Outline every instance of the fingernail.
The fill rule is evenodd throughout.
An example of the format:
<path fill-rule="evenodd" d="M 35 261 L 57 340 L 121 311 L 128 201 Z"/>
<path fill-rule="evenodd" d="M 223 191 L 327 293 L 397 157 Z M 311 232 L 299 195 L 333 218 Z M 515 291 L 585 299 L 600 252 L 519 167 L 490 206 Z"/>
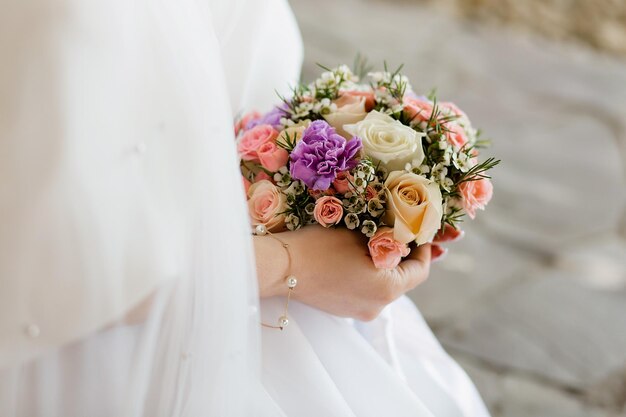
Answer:
<path fill-rule="evenodd" d="M 465 235 L 465 231 L 461 230 L 459 234 L 451 241 L 454 242 L 455 242 L 462 239 Z"/>
<path fill-rule="evenodd" d="M 445 258 L 448 252 L 447 248 L 436 247 L 438 248 L 433 247 L 433 253 L 431 257 L 431 263 L 438 262 Z"/>

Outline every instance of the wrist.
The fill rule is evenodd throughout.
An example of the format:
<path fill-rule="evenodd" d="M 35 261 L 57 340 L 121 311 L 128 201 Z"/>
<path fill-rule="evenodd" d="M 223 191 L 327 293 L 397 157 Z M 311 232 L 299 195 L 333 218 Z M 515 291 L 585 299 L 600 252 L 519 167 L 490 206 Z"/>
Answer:
<path fill-rule="evenodd" d="M 269 234 L 262 236 L 254 236 L 254 241 L 258 279 L 259 281 L 259 294 L 261 298 L 287 295 L 288 289 L 286 282 L 287 277 L 291 274 L 291 258 L 292 244 L 291 239 L 284 239 L 282 235 L 289 235 L 289 233 L 281 233 L 279 238 Z"/>

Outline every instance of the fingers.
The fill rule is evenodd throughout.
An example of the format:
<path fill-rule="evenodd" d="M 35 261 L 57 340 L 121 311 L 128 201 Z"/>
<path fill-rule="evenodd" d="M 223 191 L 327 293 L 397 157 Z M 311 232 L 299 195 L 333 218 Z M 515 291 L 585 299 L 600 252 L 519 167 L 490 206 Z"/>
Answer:
<path fill-rule="evenodd" d="M 448 251 L 448 249 L 441 246 L 437 244 L 432 244 L 431 249 L 431 262 L 433 263 L 442 260 L 447 255 Z"/>
<path fill-rule="evenodd" d="M 410 253 L 398 266 L 399 271 L 405 283 L 407 291 L 416 287 L 427 279 L 430 271 L 431 255 L 432 250 L 430 244 L 425 244 L 413 249 Z"/>
<path fill-rule="evenodd" d="M 464 232 L 460 229 L 455 228 L 449 225 L 450 224 L 445 224 L 443 228 L 437 234 L 434 239 L 434 242 L 438 243 L 445 242 L 453 242 L 459 240 L 464 236 Z"/>

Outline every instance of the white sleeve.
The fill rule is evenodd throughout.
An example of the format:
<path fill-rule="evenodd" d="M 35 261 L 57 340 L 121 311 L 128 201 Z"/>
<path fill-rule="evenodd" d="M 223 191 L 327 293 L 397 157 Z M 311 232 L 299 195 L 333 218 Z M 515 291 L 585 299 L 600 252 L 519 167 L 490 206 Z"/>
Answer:
<path fill-rule="evenodd" d="M 160 201 L 170 197 L 159 175 L 165 175 L 182 161 L 170 162 L 158 154 L 165 152 L 168 137 L 159 127 L 175 121 L 160 101 L 173 98 L 173 92 L 155 86 L 165 70 L 152 70 L 160 57 L 150 48 L 149 27 L 134 19 L 121 1 L 101 2 L 10 0 L 0 3 L 0 367 L 35 356 L 41 352 L 77 339 L 113 321 L 166 280 L 177 275 L 176 253 L 180 252 L 179 213 Z M 146 170 L 158 169 L 157 178 L 146 178 Z M 170 215 L 172 222 L 163 221 Z"/>

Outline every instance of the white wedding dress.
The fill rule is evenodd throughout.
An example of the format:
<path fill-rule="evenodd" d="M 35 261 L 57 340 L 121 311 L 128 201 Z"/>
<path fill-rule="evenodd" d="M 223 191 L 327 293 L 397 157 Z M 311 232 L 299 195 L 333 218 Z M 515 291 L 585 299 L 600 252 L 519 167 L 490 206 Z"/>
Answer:
<path fill-rule="evenodd" d="M 489 416 L 468 377 L 441 348 L 411 302 L 406 297 L 392 304 L 374 322 L 362 323 L 335 317 L 296 302 L 290 307 L 291 325 L 283 332 L 259 328 L 260 315 L 274 321 L 283 305 L 282 299 L 258 300 L 244 198 L 233 144 L 232 113 L 245 109 L 267 109 L 275 102 L 274 87 L 284 92 L 298 76 L 302 53 L 298 29 L 285 0 L 0 0 L 0 349 L 0 416 L 82 417 L 87 416 L 145 417 L 168 416 L 248 417 L 395 416 L 478 417 Z M 146 300 L 137 320 L 123 321 L 126 312 Z"/>

